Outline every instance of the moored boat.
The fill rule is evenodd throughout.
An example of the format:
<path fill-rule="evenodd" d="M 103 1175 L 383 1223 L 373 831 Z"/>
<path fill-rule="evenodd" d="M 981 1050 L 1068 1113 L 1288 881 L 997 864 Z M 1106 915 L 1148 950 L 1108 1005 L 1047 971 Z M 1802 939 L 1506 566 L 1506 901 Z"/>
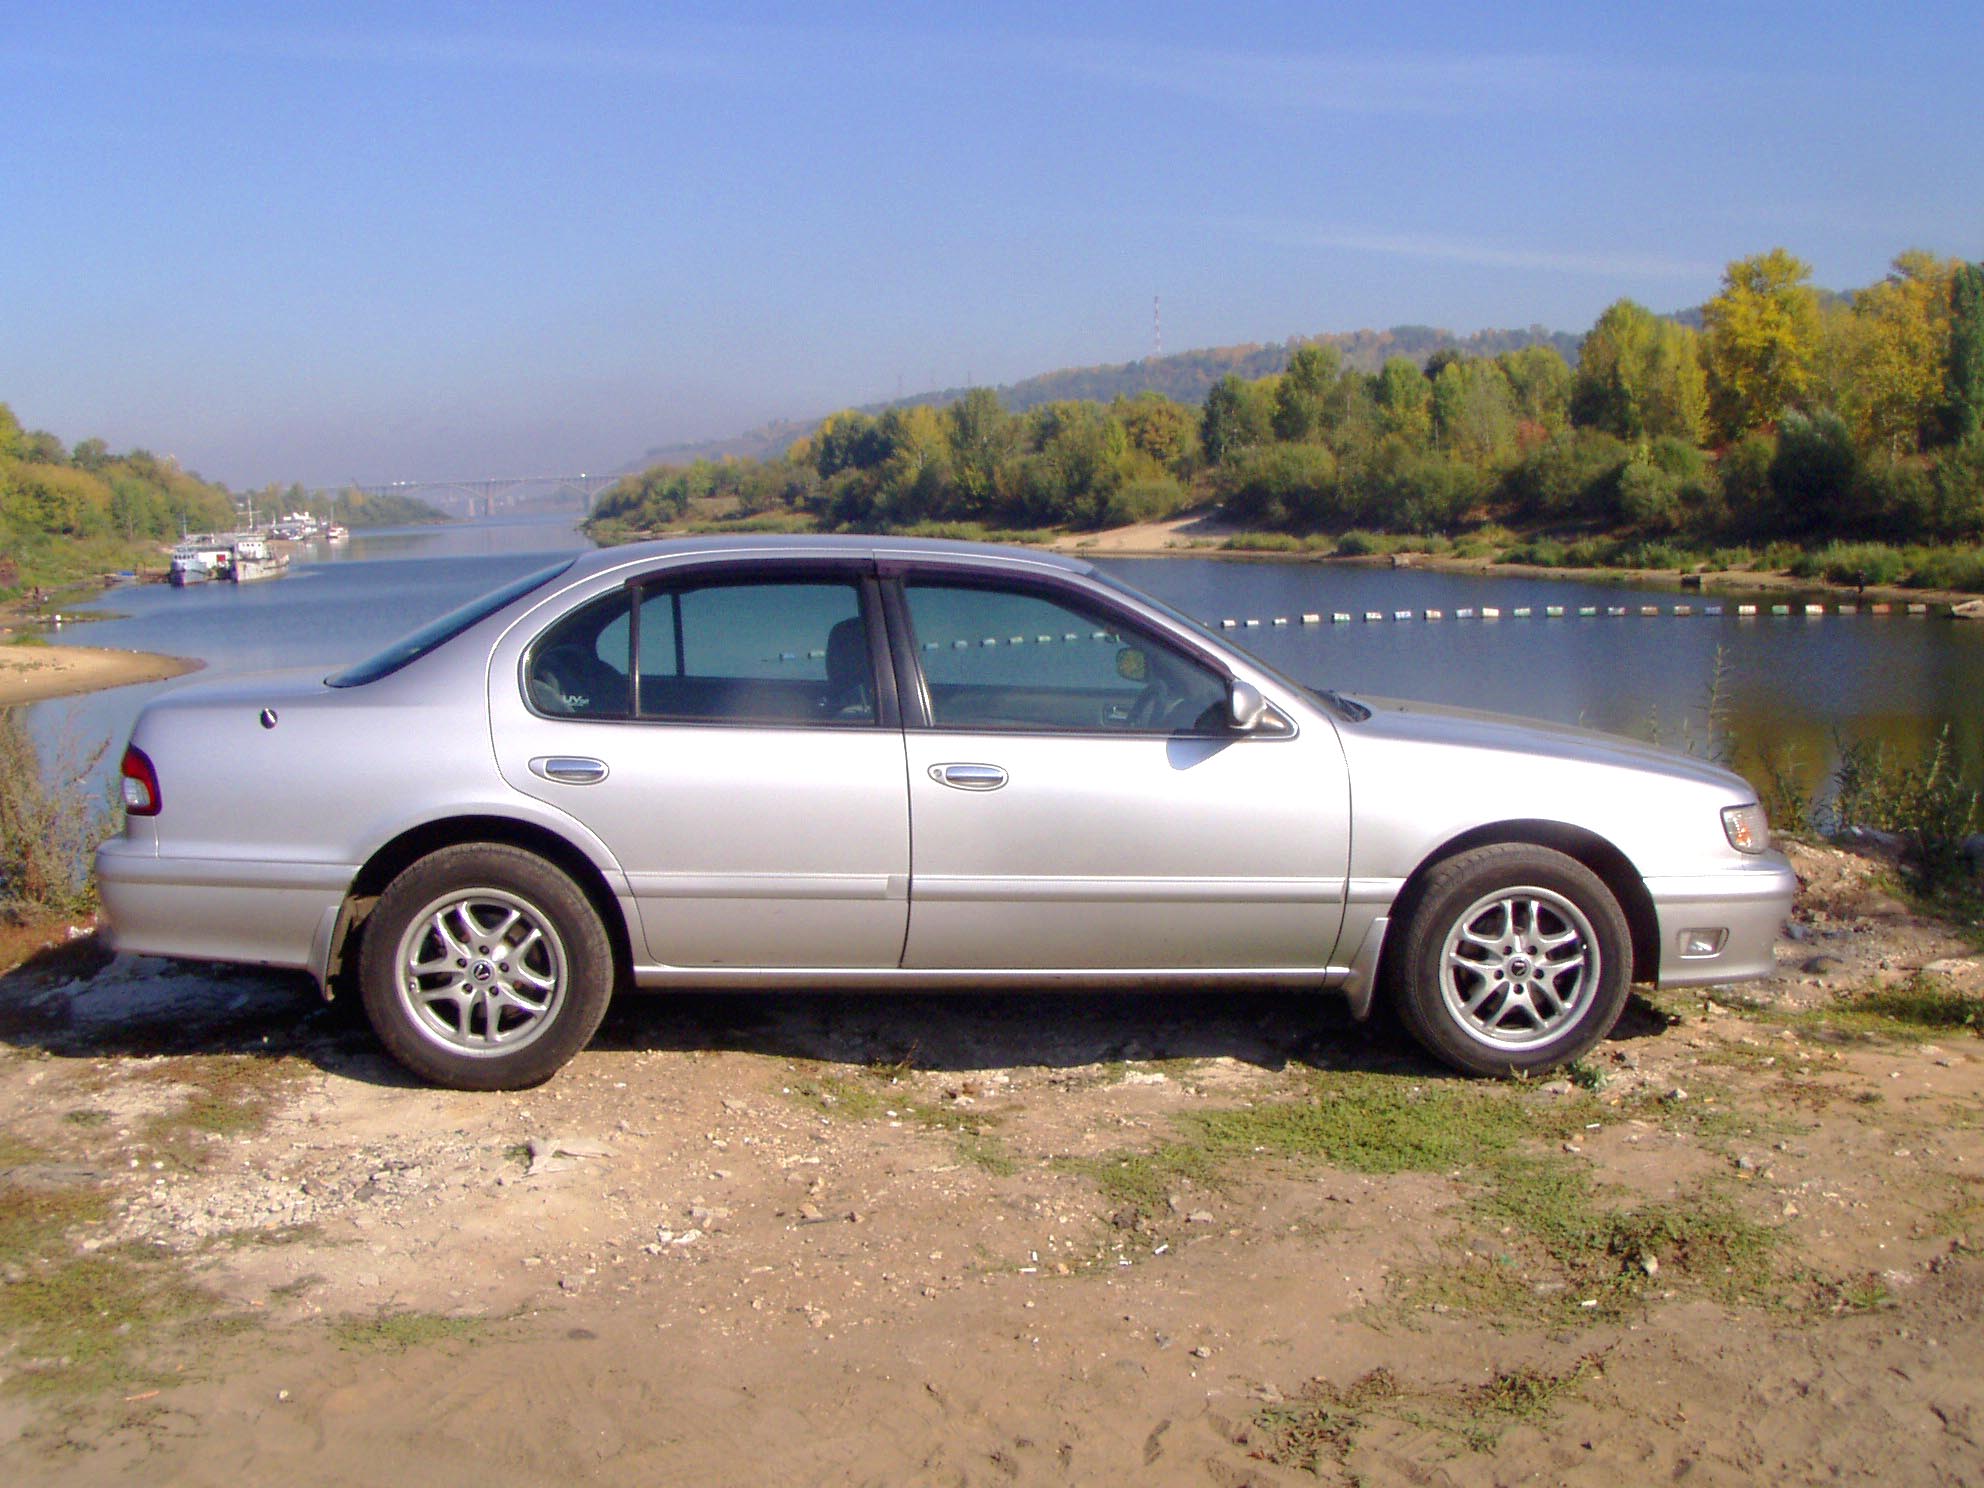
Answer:
<path fill-rule="evenodd" d="M 290 561 L 287 554 L 274 554 L 261 534 L 244 533 L 235 535 L 232 545 L 232 559 L 227 576 L 238 583 L 276 577 L 286 572 Z"/>

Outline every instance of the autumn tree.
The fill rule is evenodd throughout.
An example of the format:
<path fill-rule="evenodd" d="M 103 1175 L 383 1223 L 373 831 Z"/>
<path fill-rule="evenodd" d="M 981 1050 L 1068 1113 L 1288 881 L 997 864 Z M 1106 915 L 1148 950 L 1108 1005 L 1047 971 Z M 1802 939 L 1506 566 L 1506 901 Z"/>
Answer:
<path fill-rule="evenodd" d="M 1950 289 L 1950 327 L 1944 379 L 1944 423 L 1946 436 L 1953 442 L 1964 442 L 1984 431 L 1984 265 L 1966 262 L 1955 270 Z"/>
<path fill-rule="evenodd" d="M 1379 373 L 1373 390 L 1382 432 L 1414 444 L 1424 444 L 1431 437 L 1431 389 L 1421 368 L 1405 357 L 1395 355 L 1385 362 Z"/>
<path fill-rule="evenodd" d="M 1229 373 L 1218 381 L 1208 393 L 1201 423 L 1201 442 L 1207 459 L 1214 464 L 1221 463 L 1239 451 L 1268 441 L 1273 435 L 1271 401 L 1258 385 Z"/>
<path fill-rule="evenodd" d="M 1443 366 L 1432 382 L 1432 415 L 1435 440 L 1443 450 L 1475 464 L 1488 464 L 1514 446 L 1516 423 L 1513 394 L 1499 365 L 1493 360 L 1458 358 Z"/>
<path fill-rule="evenodd" d="M 1810 266 L 1781 248 L 1733 262 L 1726 268 L 1721 292 L 1704 307 L 1710 417 L 1716 431 L 1726 441 L 1773 422 L 1785 411 L 1800 405 L 1809 387 L 1820 328 L 1817 296 L 1810 283 Z"/>
<path fill-rule="evenodd" d="M 1697 334 L 1688 327 L 1659 316 L 1628 298 L 1608 306 L 1583 341 L 1571 399 L 1571 417 L 1579 424 L 1604 430 L 1630 442 L 1671 435 L 1697 444 L 1702 436 L 1708 393 Z"/>
<path fill-rule="evenodd" d="M 1007 458 L 1017 434 L 1015 421 L 1004 409 L 995 393 L 985 388 L 974 388 L 948 406 L 944 413 L 945 432 L 949 441 L 951 472 L 965 512 L 976 516 L 988 512 L 993 502 L 999 468 Z"/>
<path fill-rule="evenodd" d="M 1294 351 L 1276 389 L 1272 420 L 1275 436 L 1284 441 L 1305 442 L 1321 438 L 1334 423 L 1333 412 L 1340 412 L 1342 363 L 1340 351 L 1328 342 L 1302 346 Z"/>
<path fill-rule="evenodd" d="M 1945 406 L 1952 280 L 1956 266 L 1917 249 L 1898 255 L 1887 278 L 1852 297 L 1851 371 L 1846 398 L 1854 434 L 1861 444 L 1898 455 L 1916 450 L 1925 432 L 1933 434 Z"/>

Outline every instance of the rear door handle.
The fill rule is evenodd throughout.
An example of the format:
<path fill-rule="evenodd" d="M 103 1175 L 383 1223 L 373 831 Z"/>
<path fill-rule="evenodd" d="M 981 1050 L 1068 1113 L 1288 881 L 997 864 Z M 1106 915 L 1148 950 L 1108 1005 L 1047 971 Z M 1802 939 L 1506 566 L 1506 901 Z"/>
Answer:
<path fill-rule="evenodd" d="M 574 784 L 590 784 L 604 780 L 610 771 L 604 761 L 588 757 L 551 756 L 534 758 L 529 761 L 529 770 L 543 778 L 557 783 Z"/>
<path fill-rule="evenodd" d="M 937 782 L 957 789 L 984 792 L 998 789 L 1008 782 L 1008 773 L 1000 766 L 978 763 L 951 763 L 930 766 L 928 774 Z"/>

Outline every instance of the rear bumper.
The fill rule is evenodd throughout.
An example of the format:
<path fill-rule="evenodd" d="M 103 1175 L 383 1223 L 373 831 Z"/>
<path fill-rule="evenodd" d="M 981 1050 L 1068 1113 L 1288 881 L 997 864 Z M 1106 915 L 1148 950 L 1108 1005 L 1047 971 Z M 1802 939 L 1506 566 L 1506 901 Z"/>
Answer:
<path fill-rule="evenodd" d="M 144 854 L 122 839 L 112 839 L 97 850 L 96 871 L 113 944 L 118 950 L 141 954 L 314 969 L 324 926 L 340 906 L 357 869 L 348 865 L 157 857 Z"/>
<path fill-rule="evenodd" d="M 1648 878 L 1645 882 L 1653 901 L 1659 932 L 1659 986 L 1671 987 L 1733 982 L 1773 976 L 1775 970 L 1774 945 L 1790 912 L 1797 885 L 1796 875 L 1782 855 L 1770 851 L 1743 865 L 1711 874 Z M 1704 940 L 1720 942 L 1713 952 L 1689 947 Z"/>

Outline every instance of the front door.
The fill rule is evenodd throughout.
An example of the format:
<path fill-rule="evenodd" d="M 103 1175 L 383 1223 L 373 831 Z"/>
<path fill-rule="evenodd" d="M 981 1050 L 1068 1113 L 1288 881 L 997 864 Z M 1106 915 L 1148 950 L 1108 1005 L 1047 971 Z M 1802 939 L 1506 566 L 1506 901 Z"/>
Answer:
<path fill-rule="evenodd" d="M 904 575 L 902 609 L 927 693 L 927 725 L 905 731 L 914 846 L 906 968 L 1319 970 L 1327 966 L 1341 925 L 1348 858 L 1348 788 L 1341 748 L 1327 724 L 1298 731 L 1285 720 L 1255 733 L 1234 733 L 1225 716 L 1228 678 L 1195 654 L 1062 586 L 1009 578 L 990 585 L 931 572 Z"/>

